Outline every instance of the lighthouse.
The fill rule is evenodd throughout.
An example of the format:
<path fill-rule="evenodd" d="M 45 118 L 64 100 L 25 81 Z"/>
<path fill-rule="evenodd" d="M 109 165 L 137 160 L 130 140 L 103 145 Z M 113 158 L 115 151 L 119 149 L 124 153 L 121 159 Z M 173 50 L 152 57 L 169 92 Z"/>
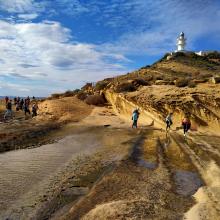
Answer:
<path fill-rule="evenodd" d="M 185 50 L 186 40 L 185 35 L 182 31 L 177 39 L 177 51 L 175 52 L 181 52 L 185 51 L 184 48 Z"/>

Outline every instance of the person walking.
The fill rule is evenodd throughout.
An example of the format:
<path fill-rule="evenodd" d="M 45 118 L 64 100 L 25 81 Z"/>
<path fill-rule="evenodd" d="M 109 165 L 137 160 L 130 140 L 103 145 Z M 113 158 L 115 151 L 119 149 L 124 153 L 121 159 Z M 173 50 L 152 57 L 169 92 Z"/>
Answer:
<path fill-rule="evenodd" d="M 17 97 L 14 97 L 14 104 L 16 107 L 17 103 Z"/>
<path fill-rule="evenodd" d="M 12 114 L 12 102 L 13 101 L 9 100 L 6 105 L 6 111 L 4 116 L 4 120 L 6 120 L 6 118 L 10 117 L 12 120 L 13 115 Z"/>
<path fill-rule="evenodd" d="M 132 122 L 133 120 L 132 127 L 133 128 L 137 128 L 137 122 L 139 117 L 139 113 L 140 114 L 138 109 L 136 109 L 133 111 L 132 118 Z"/>
<path fill-rule="evenodd" d="M 31 113 L 29 107 L 29 100 L 25 99 L 24 104 L 24 109 L 25 117 L 28 112 L 30 116 Z"/>
<path fill-rule="evenodd" d="M 186 137 L 186 135 L 191 126 L 191 123 L 189 118 L 185 116 L 182 121 L 183 130 L 184 134 L 184 137 Z"/>
<path fill-rule="evenodd" d="M 172 118 L 172 113 L 169 113 L 166 118 L 165 120 L 166 124 L 166 131 L 171 128 L 172 123 L 173 125 Z"/>
<path fill-rule="evenodd" d="M 38 116 L 37 115 L 38 106 L 35 102 L 32 107 L 32 117 Z"/>
<path fill-rule="evenodd" d="M 29 95 L 26 99 L 27 104 L 30 105 L 30 98 Z"/>
<path fill-rule="evenodd" d="M 24 105 L 24 100 L 22 98 L 19 103 L 19 107 L 21 111 L 22 110 Z"/>
<path fill-rule="evenodd" d="M 21 103 L 17 102 L 16 107 L 16 111 L 19 111 L 20 109 L 20 104 Z"/>
<path fill-rule="evenodd" d="M 7 107 L 7 103 L 9 102 L 9 99 L 7 95 L 5 98 L 5 104 Z"/>

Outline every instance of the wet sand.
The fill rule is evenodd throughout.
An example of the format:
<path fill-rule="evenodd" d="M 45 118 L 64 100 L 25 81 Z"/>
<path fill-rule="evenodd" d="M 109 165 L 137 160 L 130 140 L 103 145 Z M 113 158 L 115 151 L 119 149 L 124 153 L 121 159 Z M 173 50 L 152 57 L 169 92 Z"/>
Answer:
<path fill-rule="evenodd" d="M 80 128 L 80 132 L 76 130 L 76 134 L 70 135 L 56 143 L 42 146 L 38 148 L 30 149 L 26 149 L 15 151 L 7 152 L 0 155 L 0 162 L 1 166 L 0 177 L 1 177 L 0 184 L 1 190 L 0 195 L 1 201 L 0 208 L 1 218 L 5 219 L 8 217 L 11 219 L 29 219 L 33 213 L 39 209 L 41 205 L 41 199 L 49 196 L 48 191 L 52 193 L 56 191 L 56 187 L 59 187 L 59 181 L 65 179 L 65 175 L 71 174 L 77 168 L 73 166 L 78 163 L 75 161 L 81 157 L 81 160 L 85 160 L 86 155 L 94 155 L 102 151 L 107 147 L 110 148 L 114 148 L 116 144 L 123 148 L 127 145 L 124 142 L 131 140 L 132 135 L 130 131 L 114 130 L 110 128 L 97 127 L 92 129 L 90 128 Z M 126 148 L 121 150 L 117 151 L 117 156 L 114 152 L 115 150 L 108 152 L 109 156 L 105 159 L 102 154 L 103 162 L 110 164 L 114 161 L 120 159 L 120 151 L 122 156 L 127 152 Z M 118 139 L 114 139 L 115 136 Z"/>
<path fill-rule="evenodd" d="M 53 143 L 60 139 L 64 137 L 68 134 L 68 129 L 66 129 L 66 125 L 72 122 L 78 122 L 89 115 L 94 107 L 87 105 L 83 102 L 79 100 L 75 97 L 67 97 L 62 99 L 39 101 L 38 102 L 39 109 L 37 117 L 32 118 L 31 114 L 25 115 L 23 111 L 16 111 L 14 105 L 12 106 L 13 112 L 13 119 L 9 119 L 5 120 L 3 118 L 5 110 L 5 105 L 3 100 L 0 100 L 0 153 L 2 152 L 19 149 L 32 148 L 51 143 Z M 31 104 L 30 107 L 31 110 Z"/>

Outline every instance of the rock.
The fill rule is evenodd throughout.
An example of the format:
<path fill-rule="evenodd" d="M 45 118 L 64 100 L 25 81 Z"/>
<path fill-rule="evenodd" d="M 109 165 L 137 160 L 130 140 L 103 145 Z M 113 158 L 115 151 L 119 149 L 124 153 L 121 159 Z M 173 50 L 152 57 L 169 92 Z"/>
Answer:
<path fill-rule="evenodd" d="M 170 83 L 170 81 L 160 80 L 156 80 L 154 84 L 157 85 L 169 85 Z"/>
<path fill-rule="evenodd" d="M 211 80 L 212 83 L 216 84 L 220 83 L 220 77 L 212 77 Z"/>
<path fill-rule="evenodd" d="M 170 60 L 174 57 L 172 55 L 168 55 L 166 59 L 169 60 Z"/>

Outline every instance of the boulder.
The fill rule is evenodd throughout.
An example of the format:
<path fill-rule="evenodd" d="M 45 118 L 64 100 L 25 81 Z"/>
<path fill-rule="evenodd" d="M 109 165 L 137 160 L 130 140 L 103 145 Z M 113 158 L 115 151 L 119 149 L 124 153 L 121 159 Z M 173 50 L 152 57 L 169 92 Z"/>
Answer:
<path fill-rule="evenodd" d="M 220 83 L 220 77 L 218 76 L 216 77 L 212 77 L 211 80 L 212 83 L 216 84 Z"/>

